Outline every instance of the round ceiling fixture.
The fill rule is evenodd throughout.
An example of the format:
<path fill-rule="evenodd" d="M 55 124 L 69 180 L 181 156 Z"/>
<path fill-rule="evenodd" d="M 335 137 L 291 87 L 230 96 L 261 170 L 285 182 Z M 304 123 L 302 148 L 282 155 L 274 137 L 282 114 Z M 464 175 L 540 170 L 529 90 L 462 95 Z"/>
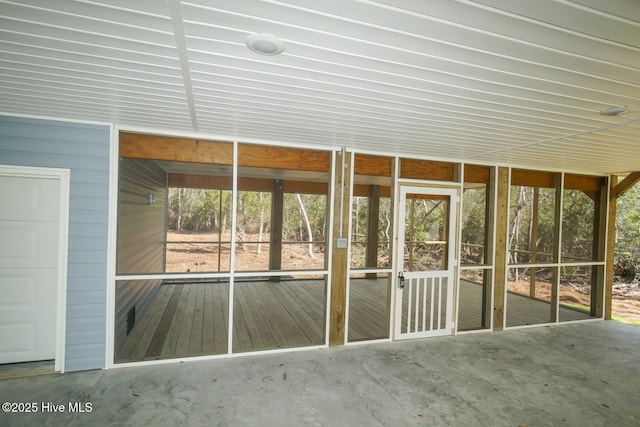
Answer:
<path fill-rule="evenodd" d="M 610 116 L 616 116 L 621 115 L 627 113 L 632 110 L 631 109 L 631 108 L 627 106 L 614 106 L 601 110 L 600 113 L 601 115 Z"/>
<path fill-rule="evenodd" d="M 257 53 L 270 56 L 276 55 L 282 53 L 285 49 L 285 44 L 281 39 L 270 34 L 262 33 L 255 33 L 247 36 L 246 39 L 246 44 L 248 48 Z"/>

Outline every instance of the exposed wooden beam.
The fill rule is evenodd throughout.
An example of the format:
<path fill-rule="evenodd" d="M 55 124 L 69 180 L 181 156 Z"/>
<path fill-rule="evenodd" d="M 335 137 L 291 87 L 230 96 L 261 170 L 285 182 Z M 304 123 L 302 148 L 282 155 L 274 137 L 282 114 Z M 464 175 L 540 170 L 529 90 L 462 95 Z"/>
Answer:
<path fill-rule="evenodd" d="M 525 186 L 549 188 L 555 188 L 556 184 L 556 177 L 558 174 L 550 172 L 546 172 L 517 169 L 512 169 L 511 176 L 511 185 Z"/>
<path fill-rule="evenodd" d="M 203 175 L 187 174 L 178 174 L 170 173 L 168 179 L 169 187 L 188 188 L 215 189 L 232 190 L 232 177 L 226 176 Z M 328 183 L 304 181 L 283 181 L 283 187 L 284 193 L 317 194 L 328 194 Z M 238 177 L 238 190 L 243 191 L 256 191 L 269 192 L 273 191 L 275 179 L 267 178 L 256 178 Z"/>
<path fill-rule="evenodd" d="M 467 183 L 489 183 L 491 179 L 491 172 L 492 168 L 487 166 L 483 166 L 468 164 L 464 164 L 464 181 Z"/>
<path fill-rule="evenodd" d="M 203 163 L 223 165 L 231 165 L 233 158 L 233 144 L 226 142 L 180 138 L 152 135 L 120 132 L 120 156 L 132 158 Z"/>
<path fill-rule="evenodd" d="M 354 161 L 354 174 L 359 175 L 380 176 L 391 177 L 392 163 L 393 158 L 387 157 L 373 156 L 357 154 L 356 153 Z"/>
<path fill-rule="evenodd" d="M 402 158 L 400 161 L 400 178 L 413 179 L 418 179 L 444 181 L 450 181 L 454 182 L 459 180 L 459 169 L 460 165 L 457 163 L 453 163 L 436 161 L 420 160 Z"/>
<path fill-rule="evenodd" d="M 260 167 L 292 170 L 322 172 L 328 172 L 330 167 L 330 152 L 326 151 L 318 151 L 293 148 L 244 144 L 239 144 L 238 149 L 238 165 L 249 167 Z"/>
<path fill-rule="evenodd" d="M 573 190 L 581 190 L 586 193 L 593 192 L 591 193 L 599 192 L 603 184 L 607 182 L 605 177 L 588 176 L 584 175 L 565 174 L 564 179 L 564 189 Z"/>
<path fill-rule="evenodd" d="M 143 159 L 174 161 L 227 165 L 231 165 L 233 160 L 233 143 L 227 142 L 169 137 L 165 136 L 120 132 L 120 156 Z M 294 148 L 244 144 L 238 144 L 238 166 L 270 168 L 317 172 L 328 172 L 330 165 L 330 152 Z"/>
<path fill-rule="evenodd" d="M 370 194 L 372 185 L 368 184 L 353 184 L 353 196 L 368 197 Z M 391 194 L 391 190 L 390 186 L 378 186 L 380 193 L 380 197 L 384 198 L 388 198 Z"/>
<path fill-rule="evenodd" d="M 616 199 L 626 192 L 629 189 L 637 182 L 640 180 L 640 171 L 631 173 L 624 178 L 624 180 L 615 185 L 612 189 L 611 193 L 611 197 Z"/>

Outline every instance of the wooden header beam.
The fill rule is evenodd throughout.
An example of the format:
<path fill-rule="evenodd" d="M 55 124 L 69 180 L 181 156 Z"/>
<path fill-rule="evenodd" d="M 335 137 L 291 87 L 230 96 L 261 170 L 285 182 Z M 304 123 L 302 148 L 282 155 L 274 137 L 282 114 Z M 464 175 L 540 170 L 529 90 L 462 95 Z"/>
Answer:
<path fill-rule="evenodd" d="M 371 187 L 374 185 L 366 184 L 353 184 L 353 196 L 369 197 L 371 193 Z M 391 195 L 391 188 L 388 186 L 379 186 L 380 190 L 380 197 L 385 198 L 389 198 Z"/>
<path fill-rule="evenodd" d="M 603 186 L 606 182 L 606 178 L 602 177 L 569 174 L 565 174 L 564 179 L 564 189 L 579 190 L 586 192 L 597 192 L 601 190 Z"/>
<path fill-rule="evenodd" d="M 209 189 L 222 190 L 232 190 L 232 177 L 226 176 L 183 174 L 170 173 L 168 176 L 168 187 Z M 283 181 L 283 193 L 315 194 L 328 195 L 328 183 L 303 181 Z M 256 178 L 238 177 L 238 190 L 245 191 L 272 192 L 274 188 L 275 179 L 265 178 Z"/>
<path fill-rule="evenodd" d="M 364 155 L 356 154 L 354 161 L 354 174 L 359 175 L 378 176 L 391 177 L 392 165 L 392 158 L 388 157 L 384 157 Z"/>
<path fill-rule="evenodd" d="M 548 188 L 556 188 L 556 173 L 527 170 L 517 169 L 512 169 L 511 174 L 511 185 L 526 186 Z"/>
<path fill-rule="evenodd" d="M 231 165 L 233 158 L 233 144 L 226 142 L 209 141 L 181 138 L 176 138 L 153 135 L 128 133 L 120 132 L 120 156 L 132 158 L 203 163 L 225 165 Z"/>
<path fill-rule="evenodd" d="M 226 142 L 169 137 L 154 135 L 120 132 L 120 156 L 125 157 L 143 159 L 173 161 L 227 165 L 233 165 L 233 143 Z M 329 172 L 331 155 L 330 151 L 319 151 L 303 149 L 245 144 L 238 144 L 238 166 L 253 167 L 319 172 Z"/>
<path fill-rule="evenodd" d="M 464 164 L 464 183 L 481 183 L 486 184 L 490 183 L 491 179 L 491 167 L 474 165 L 468 164 Z"/>
<path fill-rule="evenodd" d="M 404 158 L 400 158 L 400 178 L 413 179 L 418 179 L 444 181 L 448 181 L 455 182 L 459 181 L 459 164 L 446 162 L 410 159 Z"/>
<path fill-rule="evenodd" d="M 238 166 L 258 167 L 319 172 L 329 172 L 330 168 L 331 156 L 330 152 L 326 151 L 318 151 L 283 147 L 267 146 L 247 144 L 238 144 Z"/>

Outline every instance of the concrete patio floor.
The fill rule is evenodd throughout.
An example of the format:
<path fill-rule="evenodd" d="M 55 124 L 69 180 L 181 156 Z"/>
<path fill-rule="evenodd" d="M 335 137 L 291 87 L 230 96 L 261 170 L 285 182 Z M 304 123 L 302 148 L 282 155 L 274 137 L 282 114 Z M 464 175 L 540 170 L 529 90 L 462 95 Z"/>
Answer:
<path fill-rule="evenodd" d="M 0 402 L 21 403 L 15 409 L 30 407 L 38 413 L 5 413 L 5 404 L 0 414 L 0 426 L 30 426 L 37 425 L 66 426 L 145 425 L 296 426 L 628 426 L 640 426 L 640 328 L 611 321 L 589 322 L 448 337 L 202 361 L 0 380 Z M 85 411 L 71 413 L 70 409 Z"/>

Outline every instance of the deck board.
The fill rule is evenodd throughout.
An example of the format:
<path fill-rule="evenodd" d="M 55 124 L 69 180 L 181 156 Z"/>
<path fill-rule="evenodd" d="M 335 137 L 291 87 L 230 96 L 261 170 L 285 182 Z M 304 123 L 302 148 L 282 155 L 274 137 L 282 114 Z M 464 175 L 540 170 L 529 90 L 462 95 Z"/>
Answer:
<path fill-rule="evenodd" d="M 132 332 L 116 357 L 117 362 L 149 360 L 227 353 L 228 337 L 229 283 L 163 284 L 146 313 Z M 283 280 L 279 282 L 235 282 L 233 344 L 233 353 L 324 344 L 325 336 L 326 293 L 324 280 Z M 389 284 L 387 278 L 376 279 L 352 279 L 350 285 L 348 338 L 350 342 L 389 337 Z M 548 303 L 509 293 L 507 299 L 507 326 L 513 326 L 548 322 L 550 307 Z M 461 295 L 458 313 L 458 330 L 475 329 L 480 327 L 481 286 L 465 280 L 461 282 Z M 589 318 L 588 314 L 561 307 L 561 320 L 576 320 Z"/>

